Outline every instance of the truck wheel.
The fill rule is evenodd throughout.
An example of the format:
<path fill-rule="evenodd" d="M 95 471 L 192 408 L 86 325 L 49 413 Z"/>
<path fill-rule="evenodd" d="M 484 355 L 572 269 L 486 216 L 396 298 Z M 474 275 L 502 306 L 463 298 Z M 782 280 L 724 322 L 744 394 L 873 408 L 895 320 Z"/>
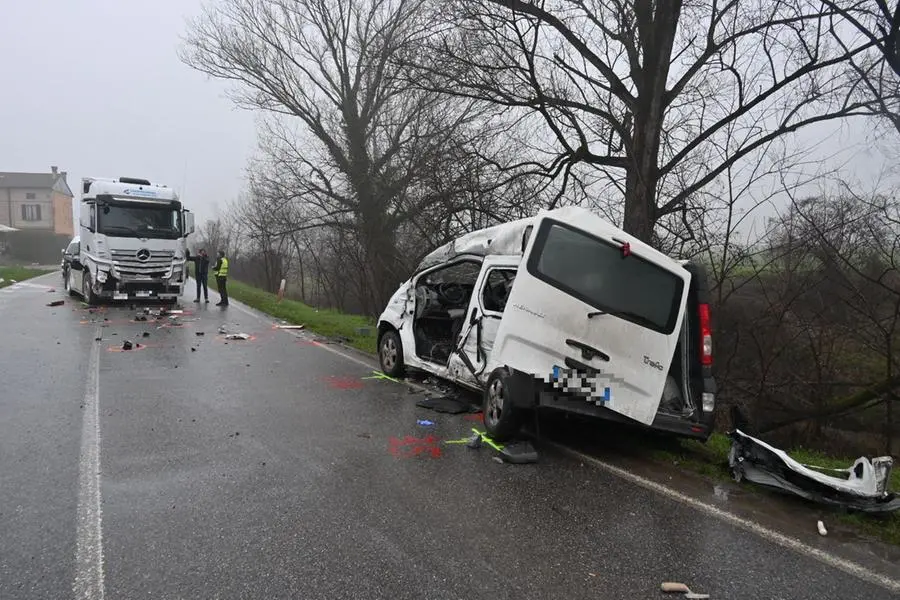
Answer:
<path fill-rule="evenodd" d="M 91 284 L 89 272 L 85 271 L 82 278 L 82 296 L 84 301 L 89 305 L 93 305 L 97 303 L 97 297 L 94 293 Z"/>
<path fill-rule="evenodd" d="M 508 369 L 504 367 L 497 367 L 489 377 L 484 392 L 483 406 L 484 424 L 487 434 L 495 440 L 500 442 L 509 440 L 519 432 L 525 415 L 525 410 L 514 406 L 509 396 L 509 379 L 511 375 Z"/>
<path fill-rule="evenodd" d="M 393 330 L 388 330 L 381 336 L 378 346 L 378 352 L 381 369 L 383 373 L 391 377 L 396 378 L 401 377 L 404 371 L 402 343 L 398 333 Z"/>
<path fill-rule="evenodd" d="M 72 274 L 71 269 L 66 271 L 64 278 L 64 289 L 68 292 L 69 296 L 75 296 L 77 292 L 72 285 Z"/>

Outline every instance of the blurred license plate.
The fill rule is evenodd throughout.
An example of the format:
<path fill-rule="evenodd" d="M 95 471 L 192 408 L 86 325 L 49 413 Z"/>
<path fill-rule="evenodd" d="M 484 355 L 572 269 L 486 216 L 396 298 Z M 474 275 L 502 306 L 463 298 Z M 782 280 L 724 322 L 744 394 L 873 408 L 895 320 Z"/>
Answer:
<path fill-rule="evenodd" d="M 152 294 L 148 291 L 139 291 L 134 294 L 138 297 L 148 297 Z"/>

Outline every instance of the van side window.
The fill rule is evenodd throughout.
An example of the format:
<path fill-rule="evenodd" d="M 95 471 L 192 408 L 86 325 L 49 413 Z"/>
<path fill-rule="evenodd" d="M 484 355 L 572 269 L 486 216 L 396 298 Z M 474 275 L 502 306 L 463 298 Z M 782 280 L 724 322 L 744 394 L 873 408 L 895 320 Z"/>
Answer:
<path fill-rule="evenodd" d="M 505 309 L 517 272 L 515 269 L 493 269 L 487 275 L 482 292 L 482 306 L 485 311 L 499 312 L 502 313 Z"/>
<path fill-rule="evenodd" d="M 546 219 L 538 232 L 527 266 L 530 273 L 543 281 L 599 310 L 607 312 L 646 328 L 668 335 L 673 332 L 678 317 L 684 282 L 677 275 L 634 254 L 623 256 L 621 249 L 612 244 L 570 226 Z"/>

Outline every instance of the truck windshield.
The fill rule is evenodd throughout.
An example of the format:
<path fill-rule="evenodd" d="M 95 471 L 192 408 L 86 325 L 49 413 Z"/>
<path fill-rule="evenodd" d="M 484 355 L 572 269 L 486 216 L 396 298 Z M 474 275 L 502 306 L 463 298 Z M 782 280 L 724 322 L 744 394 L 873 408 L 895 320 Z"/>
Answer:
<path fill-rule="evenodd" d="M 668 335 L 673 331 L 678 316 L 684 281 L 670 271 L 632 254 L 624 258 L 620 248 L 576 229 L 548 220 L 541 227 L 528 262 L 528 269 L 534 276 L 598 309 L 652 330 Z"/>
<path fill-rule="evenodd" d="M 98 232 L 114 236 L 129 237 L 177 239 L 181 234 L 180 212 L 170 206 L 161 205 L 122 203 L 113 202 L 102 205 L 98 213 Z"/>

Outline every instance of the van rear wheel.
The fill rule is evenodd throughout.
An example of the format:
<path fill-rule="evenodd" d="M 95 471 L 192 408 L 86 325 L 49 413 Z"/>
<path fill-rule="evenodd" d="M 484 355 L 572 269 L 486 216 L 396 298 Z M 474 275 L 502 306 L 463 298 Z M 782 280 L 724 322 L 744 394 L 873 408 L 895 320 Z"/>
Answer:
<path fill-rule="evenodd" d="M 508 441 L 518 433 L 524 420 L 525 413 L 524 409 L 514 406 L 509 395 L 509 381 L 511 374 L 507 368 L 499 367 L 492 372 L 488 379 L 484 392 L 483 402 L 484 424 L 487 433 L 490 437 L 499 442 Z"/>
<path fill-rule="evenodd" d="M 378 349 L 378 353 L 381 369 L 384 374 L 394 378 L 402 377 L 404 371 L 403 358 L 403 349 L 401 340 L 398 333 L 392 329 L 383 333 L 379 341 Z"/>

